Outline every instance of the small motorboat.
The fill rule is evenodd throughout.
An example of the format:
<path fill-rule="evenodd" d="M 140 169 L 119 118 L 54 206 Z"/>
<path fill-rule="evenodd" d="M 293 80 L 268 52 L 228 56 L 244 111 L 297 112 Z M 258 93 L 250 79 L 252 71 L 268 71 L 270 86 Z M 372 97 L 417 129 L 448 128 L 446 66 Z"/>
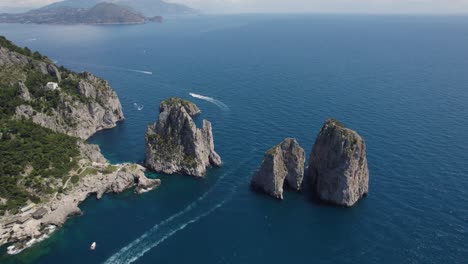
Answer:
<path fill-rule="evenodd" d="M 90 247 L 90 250 L 95 250 L 96 246 L 96 242 L 93 242 Z"/>

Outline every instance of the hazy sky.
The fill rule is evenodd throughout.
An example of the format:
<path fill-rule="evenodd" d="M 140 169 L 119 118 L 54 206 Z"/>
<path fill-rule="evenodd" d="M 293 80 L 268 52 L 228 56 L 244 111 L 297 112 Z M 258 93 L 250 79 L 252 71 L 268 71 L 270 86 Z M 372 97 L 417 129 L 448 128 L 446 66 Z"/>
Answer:
<path fill-rule="evenodd" d="M 464 13 L 468 13 L 468 0 L 166 0 L 172 2 L 183 3 L 206 12 L 225 12 L 229 13 L 244 12 L 321 12 L 345 13 L 349 12 L 358 13 Z M 0 0 L 0 7 L 8 7 L 19 8 L 36 7 L 57 1 L 59 0 Z"/>

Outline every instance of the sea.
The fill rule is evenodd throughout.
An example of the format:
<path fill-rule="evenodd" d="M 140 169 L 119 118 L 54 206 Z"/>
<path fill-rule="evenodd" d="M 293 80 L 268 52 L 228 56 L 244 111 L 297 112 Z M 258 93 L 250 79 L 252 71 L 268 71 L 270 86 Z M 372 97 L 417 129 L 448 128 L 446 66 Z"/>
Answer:
<path fill-rule="evenodd" d="M 114 163 L 144 161 L 144 134 L 148 125 L 157 121 L 159 102 L 170 97 L 180 97 L 196 103 L 202 111 L 196 122 L 206 119 L 212 122 L 215 146 L 224 163 L 222 167 L 209 169 L 205 179 L 176 175 L 147 174 L 162 180 L 161 188 L 141 195 L 129 191 L 118 195 L 106 195 L 99 200 L 92 196 L 80 206 L 84 215 L 71 219 L 48 239 L 15 256 L 6 255 L 4 246 L 0 251 L 0 263 L 4 264 L 185 263 L 227 264 L 234 263 L 468 263 L 468 16 L 390 15 L 249 14 L 245 15 L 207 15 L 167 18 L 164 22 L 139 25 L 76 26 L 0 24 L 0 33 L 18 44 L 42 52 L 57 63 L 75 71 L 89 71 L 109 81 L 121 100 L 126 119 L 115 128 L 97 133 L 88 141 L 100 146 L 107 159 Z M 287 190 L 283 201 L 253 192 L 249 184 L 252 175 L 261 163 L 264 152 L 287 137 L 295 137 L 309 156 L 316 137 L 325 121 L 332 116 L 359 133 L 366 140 L 370 177 L 369 195 L 350 209 L 320 204 L 301 193 Z M 95 251 L 88 250 L 92 242 L 98 243 Z"/>

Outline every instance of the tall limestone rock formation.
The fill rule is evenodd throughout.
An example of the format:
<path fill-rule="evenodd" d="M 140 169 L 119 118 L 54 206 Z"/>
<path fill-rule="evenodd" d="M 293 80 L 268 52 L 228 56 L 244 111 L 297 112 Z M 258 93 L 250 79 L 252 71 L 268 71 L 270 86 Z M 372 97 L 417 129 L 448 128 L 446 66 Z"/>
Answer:
<path fill-rule="evenodd" d="M 309 165 L 307 176 L 312 188 L 312 192 L 322 201 L 333 204 L 348 207 L 353 206 L 357 201 L 368 193 L 369 175 L 366 153 L 366 146 L 364 140 L 356 132 L 345 127 L 339 122 L 333 119 L 328 119 L 322 128 L 315 142 L 310 156 Z"/>
<path fill-rule="evenodd" d="M 283 199 L 283 188 L 285 183 L 294 190 L 300 190 L 301 188 L 304 172 L 305 154 L 303 148 L 301 148 L 296 140 L 291 138 L 287 138 L 280 144 L 272 148 L 266 152 L 260 168 L 254 175 L 251 181 L 251 184 L 254 189 L 262 191 L 278 199 Z"/>
<path fill-rule="evenodd" d="M 204 176 L 209 166 L 220 166 L 222 162 L 220 156 L 214 151 L 214 146 L 211 123 L 207 120 L 203 120 L 203 128 L 197 128 L 195 123 L 192 118 L 200 113 L 199 108 L 194 104 L 188 101 L 177 98 L 171 98 L 161 102 L 159 119 L 157 123 L 149 126 L 145 137 L 146 145 L 146 158 L 145 163 L 148 168 L 155 171 L 170 174 L 180 173 L 200 177 Z"/>

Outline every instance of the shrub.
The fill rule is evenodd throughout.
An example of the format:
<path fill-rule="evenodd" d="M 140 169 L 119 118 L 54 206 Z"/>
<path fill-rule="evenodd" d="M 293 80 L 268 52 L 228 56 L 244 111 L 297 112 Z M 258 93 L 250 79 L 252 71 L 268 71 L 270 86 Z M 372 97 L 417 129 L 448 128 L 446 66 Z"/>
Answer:
<path fill-rule="evenodd" d="M 75 184 L 79 182 L 80 178 L 76 175 L 75 175 L 73 176 L 72 176 L 70 180 L 71 182 L 71 183 Z"/>

